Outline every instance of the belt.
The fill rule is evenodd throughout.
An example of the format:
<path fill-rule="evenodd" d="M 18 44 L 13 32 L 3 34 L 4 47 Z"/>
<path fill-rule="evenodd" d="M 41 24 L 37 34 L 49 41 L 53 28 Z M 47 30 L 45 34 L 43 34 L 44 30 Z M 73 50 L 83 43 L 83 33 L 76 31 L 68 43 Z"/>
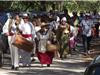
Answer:
<path fill-rule="evenodd" d="M 14 34 L 15 33 L 9 32 L 9 36 L 13 36 Z"/>
<path fill-rule="evenodd" d="M 23 37 L 27 38 L 32 37 L 32 34 L 22 34 Z"/>

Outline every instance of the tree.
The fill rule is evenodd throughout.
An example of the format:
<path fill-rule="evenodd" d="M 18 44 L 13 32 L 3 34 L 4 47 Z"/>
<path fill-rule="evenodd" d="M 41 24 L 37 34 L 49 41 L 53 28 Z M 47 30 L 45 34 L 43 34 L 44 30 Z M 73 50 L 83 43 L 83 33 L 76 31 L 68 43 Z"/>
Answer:
<path fill-rule="evenodd" d="M 67 9 L 71 12 L 74 10 L 79 11 L 91 11 L 95 10 L 95 9 L 99 11 L 100 9 L 100 1 L 93 0 L 89 1 L 82 1 L 73 0 L 69 1 L 0 1 L 0 10 L 2 11 L 6 10 L 21 11 L 30 11 L 34 9 L 36 11 L 49 11 L 51 9 L 61 11 L 66 8 Z"/>
<path fill-rule="evenodd" d="M 78 11 L 89 11 L 98 10 L 99 12 L 100 6 L 100 1 L 78 1 L 74 0 L 72 1 L 68 1 L 64 2 L 64 8 L 66 8 L 70 10 L 71 11 L 75 10 Z"/>

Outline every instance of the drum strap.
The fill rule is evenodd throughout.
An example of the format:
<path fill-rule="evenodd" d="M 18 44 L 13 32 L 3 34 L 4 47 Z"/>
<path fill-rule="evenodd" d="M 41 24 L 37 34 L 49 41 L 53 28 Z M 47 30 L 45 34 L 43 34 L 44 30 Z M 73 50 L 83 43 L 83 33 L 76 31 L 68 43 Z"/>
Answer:
<path fill-rule="evenodd" d="M 34 28 L 34 27 L 30 21 L 29 24 L 31 28 L 32 40 L 33 42 L 34 40 L 35 32 L 36 32 Z M 34 37 L 33 35 L 34 33 Z"/>
<path fill-rule="evenodd" d="M 8 31 L 11 32 L 12 25 L 13 21 L 13 19 L 10 19 L 8 27 Z"/>

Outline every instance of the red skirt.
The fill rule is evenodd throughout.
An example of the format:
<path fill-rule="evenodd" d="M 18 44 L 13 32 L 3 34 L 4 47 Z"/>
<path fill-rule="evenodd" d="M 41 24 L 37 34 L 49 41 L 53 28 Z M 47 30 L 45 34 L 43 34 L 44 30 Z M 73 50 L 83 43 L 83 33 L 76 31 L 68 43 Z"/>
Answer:
<path fill-rule="evenodd" d="M 44 52 L 46 53 L 37 52 L 37 56 L 41 64 L 52 64 L 53 56 L 54 58 L 54 53 L 52 52 Z"/>

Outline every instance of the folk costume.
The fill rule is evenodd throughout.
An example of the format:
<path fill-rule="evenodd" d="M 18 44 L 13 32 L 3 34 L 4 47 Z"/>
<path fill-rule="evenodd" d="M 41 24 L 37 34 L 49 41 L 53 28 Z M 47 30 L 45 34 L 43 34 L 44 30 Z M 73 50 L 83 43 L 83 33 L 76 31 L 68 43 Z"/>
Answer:
<path fill-rule="evenodd" d="M 37 36 L 39 44 L 38 42 L 38 48 L 37 55 L 39 60 L 41 64 L 47 64 L 47 66 L 51 66 L 49 65 L 52 64 L 53 56 L 54 58 L 54 53 L 52 52 L 47 51 L 47 47 L 45 46 L 47 46 L 47 42 L 51 42 L 49 41 L 50 35 L 50 30 L 47 30 L 42 28 L 38 33 L 37 31 Z"/>
<path fill-rule="evenodd" d="M 25 39 L 27 39 L 28 41 L 34 42 L 35 37 L 37 36 L 35 35 L 35 30 L 33 24 L 31 22 L 28 21 L 28 15 L 27 14 L 23 14 L 23 20 L 24 20 L 24 24 L 19 25 L 19 29 L 21 31 L 21 34 Z M 21 57 L 22 57 L 22 63 L 23 63 L 23 66 L 29 66 L 31 62 L 31 54 L 32 52 L 28 52 L 24 50 L 21 50 L 22 53 L 21 53 Z M 27 20 L 26 23 L 25 20 Z M 34 50 L 34 49 L 33 49 Z M 33 52 L 34 52 L 34 51 Z"/>
<path fill-rule="evenodd" d="M 68 54 L 68 45 L 69 35 L 69 31 L 67 27 L 66 20 L 66 18 L 64 16 L 61 20 L 64 24 L 60 24 L 58 28 L 57 35 L 57 39 L 59 43 L 60 48 L 59 52 L 60 54 L 60 58 L 63 58 L 63 55 L 66 55 L 65 52 Z M 65 22 L 63 22 L 63 21 L 64 21 Z"/>
<path fill-rule="evenodd" d="M 18 31 L 17 30 L 17 26 L 19 25 L 23 22 L 21 21 L 18 23 L 17 23 L 18 25 L 16 25 L 16 21 L 17 22 L 19 22 L 14 19 L 9 18 L 5 24 L 3 28 L 3 33 L 8 36 L 8 42 L 10 50 L 11 56 L 11 60 L 12 64 L 11 62 L 12 68 L 13 69 L 17 69 L 19 66 L 19 61 L 18 48 L 13 45 L 12 44 L 15 38 L 15 33 L 16 35 Z"/>

